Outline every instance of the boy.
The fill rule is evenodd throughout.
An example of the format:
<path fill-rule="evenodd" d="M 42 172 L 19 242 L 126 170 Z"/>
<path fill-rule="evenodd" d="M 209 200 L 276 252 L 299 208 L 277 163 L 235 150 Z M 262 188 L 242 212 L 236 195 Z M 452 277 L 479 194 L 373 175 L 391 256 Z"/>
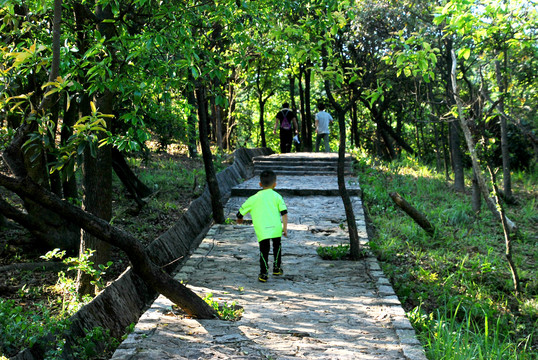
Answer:
<path fill-rule="evenodd" d="M 283 271 L 281 267 L 281 237 L 283 233 L 287 238 L 287 208 L 281 195 L 274 191 L 276 184 L 276 174 L 270 170 L 265 170 L 260 175 L 260 185 L 263 189 L 247 199 L 240 208 L 237 214 L 237 224 L 243 224 L 243 216 L 250 212 L 258 241 L 260 250 L 260 273 L 258 279 L 261 282 L 266 282 L 268 278 L 268 260 L 271 240 L 273 243 L 273 252 L 274 256 L 273 271 L 273 275 L 282 275 Z"/>

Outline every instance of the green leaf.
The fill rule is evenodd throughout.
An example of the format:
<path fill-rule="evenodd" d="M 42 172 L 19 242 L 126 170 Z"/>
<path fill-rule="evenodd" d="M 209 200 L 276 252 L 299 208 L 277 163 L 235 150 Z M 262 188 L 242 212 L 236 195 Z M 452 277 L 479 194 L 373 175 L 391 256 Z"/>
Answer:
<path fill-rule="evenodd" d="M 463 48 L 458 51 L 458 57 L 460 58 L 464 58 L 466 60 L 470 59 L 469 58 L 471 53 L 471 49 L 469 48 Z"/>

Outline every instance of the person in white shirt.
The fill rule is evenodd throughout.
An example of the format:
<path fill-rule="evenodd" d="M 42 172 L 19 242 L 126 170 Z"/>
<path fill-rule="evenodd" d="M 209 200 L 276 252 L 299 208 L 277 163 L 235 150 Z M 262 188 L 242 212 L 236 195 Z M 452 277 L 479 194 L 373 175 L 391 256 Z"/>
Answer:
<path fill-rule="evenodd" d="M 315 116 L 315 123 L 317 136 L 316 137 L 315 151 L 319 152 L 320 144 L 322 137 L 324 140 L 324 152 L 330 152 L 329 139 L 329 132 L 330 134 L 329 126 L 333 119 L 331 115 L 325 111 L 325 105 L 321 103 L 317 105 L 319 112 Z"/>

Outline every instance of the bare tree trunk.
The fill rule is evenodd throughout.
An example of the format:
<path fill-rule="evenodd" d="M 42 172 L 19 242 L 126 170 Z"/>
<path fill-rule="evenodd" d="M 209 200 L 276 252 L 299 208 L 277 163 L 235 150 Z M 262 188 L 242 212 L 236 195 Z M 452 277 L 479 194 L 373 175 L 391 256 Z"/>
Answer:
<path fill-rule="evenodd" d="M 190 107 L 190 114 L 187 120 L 187 125 L 188 147 L 189 157 L 194 159 L 197 155 L 196 136 L 196 124 L 197 120 L 196 111 L 197 107 L 194 92 L 194 90 L 189 87 L 187 91 L 187 100 Z M 189 84 L 194 84 L 194 80 L 192 76 L 189 71 Z"/>
<path fill-rule="evenodd" d="M 206 124 L 207 120 L 205 88 L 201 84 L 197 86 L 196 93 L 198 108 L 200 143 L 201 145 L 207 182 L 210 194 L 213 214 L 213 218 L 215 222 L 221 224 L 225 222 L 223 207 L 221 201 L 221 195 L 213 164 L 211 149 L 209 143 L 208 134 Z"/>
<path fill-rule="evenodd" d="M 259 122 L 261 141 L 261 147 L 267 147 L 265 132 L 264 119 L 264 111 L 265 103 L 263 99 L 263 94 L 259 94 L 258 103 L 260 111 L 259 118 Z"/>
<path fill-rule="evenodd" d="M 140 209 L 145 205 L 143 198 L 148 197 L 152 192 L 145 184 L 140 181 L 130 168 L 125 159 L 122 153 L 116 148 L 111 149 L 112 162 L 112 166 L 114 171 L 122 183 L 129 192 L 134 199 Z"/>
<path fill-rule="evenodd" d="M 508 139 L 507 120 L 504 114 L 504 97 L 506 94 L 506 85 L 502 74 L 500 62 L 496 59 L 495 64 L 497 82 L 499 87 L 499 91 L 501 92 L 503 97 L 497 106 L 500 111 L 501 146 L 503 170 L 503 184 L 504 196 L 507 201 L 511 201 L 513 196 L 512 194 L 511 175 L 510 157 Z M 507 54 L 505 50 L 504 54 L 505 62 Z"/>
<path fill-rule="evenodd" d="M 497 209 L 497 207 L 490 197 L 488 188 L 482 174 L 475 148 L 475 144 L 473 139 L 463 110 L 463 106 L 460 97 L 459 99 L 456 78 L 456 56 L 454 50 L 452 50 L 452 71 L 451 73 L 453 90 L 454 96 L 458 109 L 460 124 L 463 130 L 469 152 L 471 157 L 473 169 L 474 169 L 480 190 L 487 205 L 490 210 L 499 221 L 502 221 L 502 216 Z M 506 218 L 507 225 L 510 232 L 516 231 L 516 225 L 510 220 Z"/>
<path fill-rule="evenodd" d="M 397 205 L 403 210 L 420 226 L 431 236 L 435 234 L 435 229 L 433 225 L 429 222 L 425 215 L 420 212 L 396 192 L 389 193 L 389 195 L 396 205 Z"/>
<path fill-rule="evenodd" d="M 78 198 L 78 190 L 76 177 L 74 172 L 76 159 L 72 159 L 69 163 L 65 165 L 62 171 L 64 174 L 62 185 L 62 189 L 64 198 L 73 200 Z M 73 134 L 72 127 L 75 123 L 78 112 L 78 105 L 74 100 L 69 109 L 64 112 L 63 123 L 61 131 L 61 140 L 62 144 L 66 144 L 71 135 Z"/>
<path fill-rule="evenodd" d="M 452 167 L 454 174 L 454 190 L 462 192 L 465 190 L 463 165 L 461 149 L 460 148 L 460 139 L 458 130 L 456 120 L 449 122 L 449 140 L 451 159 Z"/>
<path fill-rule="evenodd" d="M 302 118 L 301 124 L 301 128 L 300 132 L 302 141 L 301 142 L 301 147 L 302 151 L 312 151 L 307 149 L 306 143 L 307 135 L 307 129 L 305 109 L 305 100 L 303 84 L 303 79 L 304 69 L 303 71 L 304 66 L 300 64 L 299 69 L 298 82 L 299 88 L 300 108 L 301 120 Z"/>
<path fill-rule="evenodd" d="M 462 156 L 460 145 L 460 136 L 458 130 L 457 120 L 453 118 L 448 124 L 449 150 L 450 148 L 451 163 L 454 174 L 454 189 L 461 192 L 465 191 L 464 174 Z M 446 85 L 446 96 L 448 105 L 452 107 L 455 94 L 451 95 L 450 85 L 451 81 L 451 68 L 450 64 L 455 65 L 455 61 L 453 61 L 450 54 L 453 50 L 453 42 L 451 38 L 445 39 L 446 47 L 446 52 L 445 54 L 447 67 L 445 75 Z"/>
<path fill-rule="evenodd" d="M 471 202 L 472 208 L 475 213 L 479 213 L 481 210 L 481 195 L 480 188 L 478 184 L 477 176 L 476 176 L 474 168 L 473 168 L 472 189 Z"/>
<path fill-rule="evenodd" d="M 95 143 L 87 145 L 84 151 L 82 168 L 83 180 L 82 186 L 84 195 L 82 208 L 108 222 L 112 217 L 112 164 L 111 145 L 99 146 Z M 96 267 L 106 263 L 110 260 L 111 248 L 109 244 L 83 230 L 79 252 L 80 256 L 90 249 L 94 251 L 92 259 Z M 77 291 L 80 296 L 87 295 L 95 295 L 97 290 L 95 285 L 90 284 L 94 280 L 92 276 L 79 270 L 77 276 Z M 113 108 L 114 94 L 107 89 L 95 99 L 97 108 L 103 114 L 113 114 Z M 108 43 L 115 34 L 115 27 L 113 23 L 101 22 L 97 26 L 97 30 L 106 37 Z M 113 15 L 110 6 L 103 7 L 99 5 L 96 9 L 95 15 L 100 20 L 112 19 Z M 107 128 L 111 129 L 111 121 L 107 119 Z M 95 146 L 95 151 L 91 152 L 91 145 Z M 99 139 L 105 134 L 98 134 Z"/>
<path fill-rule="evenodd" d="M 360 246 L 360 242 L 357 229 L 353 207 L 345 185 L 345 164 L 346 142 L 346 136 L 345 115 L 351 104 L 356 100 L 352 98 L 346 109 L 338 104 L 332 94 L 329 81 L 325 79 L 324 86 L 328 98 L 331 104 L 334 108 L 338 119 L 340 140 L 339 138 L 338 161 L 337 172 L 339 193 L 343 201 L 350 240 L 350 257 L 355 260 L 359 259 L 361 255 Z M 323 68 L 326 68 L 327 62 L 327 54 L 324 48 L 322 52 L 323 64 Z"/>
<path fill-rule="evenodd" d="M 306 151 L 312 151 L 313 147 L 312 131 L 313 127 L 312 117 L 311 102 L 311 75 L 310 62 L 306 65 L 308 66 L 305 72 L 305 100 L 304 98 L 305 104 L 305 117 L 302 119 L 305 123 L 305 135 L 302 141 L 305 143 Z"/>
<path fill-rule="evenodd" d="M 498 195 L 498 189 L 496 183 L 495 175 L 488 165 L 488 168 L 493 186 L 493 192 L 498 211 L 499 211 L 501 218 L 505 240 L 505 256 L 509 265 L 511 272 L 514 285 L 514 289 L 516 297 L 520 294 L 521 290 L 520 281 L 516 267 L 512 257 L 512 247 L 511 238 L 508 221 Z"/>
<path fill-rule="evenodd" d="M 212 111 L 212 112 L 215 124 L 215 130 L 214 128 L 215 135 L 215 139 L 218 147 L 221 151 L 223 149 L 222 128 L 222 110 L 220 105 L 216 104 L 216 100 L 215 96 L 212 96 L 211 99 L 212 107 L 211 105 Z"/>

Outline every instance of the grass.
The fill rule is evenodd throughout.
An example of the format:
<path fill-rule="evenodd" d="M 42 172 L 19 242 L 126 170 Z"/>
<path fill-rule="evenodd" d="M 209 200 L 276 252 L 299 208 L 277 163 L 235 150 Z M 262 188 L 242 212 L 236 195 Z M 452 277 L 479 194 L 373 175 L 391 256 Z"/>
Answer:
<path fill-rule="evenodd" d="M 514 296 L 512 279 L 504 253 L 504 239 L 501 226 L 485 207 L 477 214 L 472 211 L 469 194 L 455 192 L 443 176 L 411 159 L 373 166 L 369 159 L 362 159 L 359 171 L 364 205 L 374 229 L 374 235 L 369 244 L 377 256 L 385 273 L 390 279 L 430 359 L 538 359 L 538 238 L 537 201 L 538 185 L 536 172 L 515 174 L 512 179 L 517 205 L 505 205 L 508 216 L 516 222 L 520 229 L 513 246 L 514 257 L 524 290 L 518 299 Z M 436 229 L 435 235 L 430 237 L 404 213 L 393 204 L 387 193 L 396 191 L 426 216 Z"/>

